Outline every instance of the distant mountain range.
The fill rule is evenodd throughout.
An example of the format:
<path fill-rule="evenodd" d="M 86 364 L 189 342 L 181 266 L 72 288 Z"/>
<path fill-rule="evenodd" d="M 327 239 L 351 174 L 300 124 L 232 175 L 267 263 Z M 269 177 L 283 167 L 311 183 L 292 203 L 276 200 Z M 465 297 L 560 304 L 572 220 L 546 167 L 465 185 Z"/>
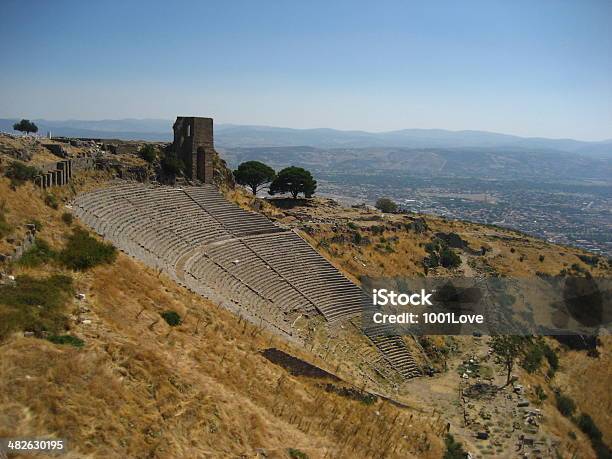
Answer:
<path fill-rule="evenodd" d="M 579 141 L 571 139 L 528 138 L 511 135 L 480 131 L 453 131 L 438 129 L 408 129 L 384 132 L 348 131 L 322 128 L 318 129 L 298 129 L 262 126 L 218 124 L 215 128 L 215 141 L 218 146 L 227 148 L 248 147 L 288 147 L 305 146 L 317 148 L 373 148 L 377 147 L 412 148 L 486 148 L 541 151 L 559 151 L 601 157 L 612 157 L 612 139 L 598 142 Z M 54 136 L 87 137 L 96 138 L 114 138 L 128 140 L 171 141 L 173 120 L 153 119 L 131 119 L 90 121 L 80 120 L 51 121 L 42 119 L 32 120 L 38 125 L 40 134 L 45 134 L 50 131 Z M 11 132 L 16 119 L 0 119 L 0 131 Z"/>
<path fill-rule="evenodd" d="M 544 149 L 528 149 L 513 147 L 400 148 L 394 147 L 345 148 L 320 148 L 301 146 L 297 147 L 245 147 L 219 148 L 220 153 L 233 169 L 246 160 L 258 160 L 278 169 L 292 165 L 303 167 L 318 175 L 397 175 L 419 177 L 469 177 L 488 180 L 573 181 L 585 181 L 612 184 L 612 154 L 606 157 Z"/>

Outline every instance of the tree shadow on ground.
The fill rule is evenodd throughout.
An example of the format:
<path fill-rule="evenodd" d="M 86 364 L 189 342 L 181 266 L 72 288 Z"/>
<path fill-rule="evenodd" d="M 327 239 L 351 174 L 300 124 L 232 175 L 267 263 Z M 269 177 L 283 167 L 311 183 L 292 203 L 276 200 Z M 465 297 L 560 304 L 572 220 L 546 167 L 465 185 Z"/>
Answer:
<path fill-rule="evenodd" d="M 289 198 L 267 198 L 268 202 L 274 206 L 281 209 L 291 209 L 295 207 L 309 207 L 313 205 L 311 199 L 299 198 L 295 199 Z"/>

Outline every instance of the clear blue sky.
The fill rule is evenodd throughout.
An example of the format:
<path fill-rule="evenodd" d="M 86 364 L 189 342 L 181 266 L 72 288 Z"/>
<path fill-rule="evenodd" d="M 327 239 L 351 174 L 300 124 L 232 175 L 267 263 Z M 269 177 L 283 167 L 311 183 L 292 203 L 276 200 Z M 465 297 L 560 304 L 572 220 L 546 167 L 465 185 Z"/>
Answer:
<path fill-rule="evenodd" d="M 0 7 L 0 116 L 60 119 L 174 118 L 177 114 L 213 116 L 217 122 L 302 127 L 324 127 L 378 131 L 407 128 L 477 129 L 532 136 L 567 137 L 592 140 L 612 138 L 612 0 L 402 1 L 229 1 L 45 1 L 1 0 Z"/>

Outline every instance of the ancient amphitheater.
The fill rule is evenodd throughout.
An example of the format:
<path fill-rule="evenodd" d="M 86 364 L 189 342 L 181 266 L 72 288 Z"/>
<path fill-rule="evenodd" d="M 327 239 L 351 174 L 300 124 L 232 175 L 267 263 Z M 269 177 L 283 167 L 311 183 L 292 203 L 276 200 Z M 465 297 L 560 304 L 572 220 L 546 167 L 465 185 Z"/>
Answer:
<path fill-rule="evenodd" d="M 153 267 L 162 270 L 180 284 L 236 312 L 265 321 L 282 333 L 292 335 L 292 324 L 301 316 L 312 317 L 319 314 L 332 326 L 352 319 L 360 314 L 365 297 L 359 288 L 345 277 L 295 232 L 279 227 L 262 215 L 244 210 L 226 200 L 213 185 L 182 187 L 150 186 L 133 182 L 128 182 L 81 195 L 73 203 L 73 211 L 84 222 L 123 251 Z M 404 378 L 416 377 L 420 372 L 401 338 L 374 330 L 366 334 L 380 352 L 384 361 Z"/>
<path fill-rule="evenodd" d="M 283 333 L 290 334 L 292 325 L 298 317 L 320 315 L 333 326 L 359 315 L 366 298 L 360 289 L 343 275 L 295 232 L 279 227 L 262 215 L 244 210 L 226 200 L 213 185 L 182 187 L 152 186 L 129 182 L 81 195 L 73 202 L 73 210 L 80 219 L 125 252 L 154 268 L 162 270 L 180 284 L 229 308 L 266 322 Z M 421 373 L 401 338 L 373 331 L 367 336 L 376 346 L 389 366 L 404 378 L 413 377 Z"/>

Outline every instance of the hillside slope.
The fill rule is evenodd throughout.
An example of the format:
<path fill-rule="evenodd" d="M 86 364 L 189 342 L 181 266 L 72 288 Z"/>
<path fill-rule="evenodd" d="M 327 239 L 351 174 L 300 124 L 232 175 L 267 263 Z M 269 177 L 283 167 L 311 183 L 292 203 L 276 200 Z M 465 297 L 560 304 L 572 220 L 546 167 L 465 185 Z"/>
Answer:
<path fill-rule="evenodd" d="M 221 309 L 121 253 L 114 263 L 82 272 L 72 272 L 52 263 L 34 268 L 17 265 L 7 267 L 14 276 L 28 275 L 42 279 L 59 271 L 74 278 L 76 292 L 85 294 L 85 300 L 69 300 L 62 311 L 69 318 L 66 332 L 85 341 L 82 348 L 54 344 L 16 330 L 4 337 L 0 348 L 3 379 L 0 385 L 0 436 L 53 435 L 70 438 L 71 457 L 226 457 L 247 456 L 288 457 L 289 447 L 304 452 L 311 457 L 369 457 L 386 450 L 389 457 L 439 457 L 441 449 L 440 424 L 419 411 L 402 408 L 379 399 L 372 404 L 350 398 L 340 389 L 348 384 L 330 377 L 297 376 L 264 358 L 260 351 L 274 347 L 323 367 L 326 363 Z M 0 180 L 0 189 L 8 220 L 15 228 L 36 219 L 44 223 L 39 235 L 59 249 L 71 228 L 60 219 L 64 209 L 55 210 L 44 204 L 44 196 L 28 183 L 12 191 L 5 179 Z M 172 328 L 159 318 L 165 310 L 177 311 L 183 319 L 181 326 Z M 70 190 L 59 190 L 58 199 L 69 199 Z M 101 177 L 91 177 L 85 182 L 91 184 Z"/>
<path fill-rule="evenodd" d="M 466 396 L 483 382 L 503 386 L 504 370 L 490 354 L 488 337 L 405 337 L 407 341 L 427 355 L 422 363 L 437 370 L 431 377 L 416 378 L 396 387 L 357 378 L 354 367 L 359 349 L 354 342 L 322 352 L 321 342 L 356 338 L 347 330 L 326 334 L 323 328 L 311 331 L 321 334 L 305 346 L 289 342 L 179 286 L 160 273 L 123 254 L 89 269 L 69 269 L 60 255 L 70 243 L 69 237 L 85 227 L 71 217 L 68 205 L 77 193 L 110 185 L 112 177 L 108 172 L 92 171 L 77 174 L 69 186 L 42 192 L 29 183 L 14 185 L 0 177 L 0 253 L 11 254 L 27 233 L 26 224 L 35 226 L 40 262 L 5 262 L 0 265 L 0 365 L 0 437 L 51 435 L 70 439 L 69 457 L 302 457 L 300 451 L 311 457 L 442 457 L 447 430 L 475 457 L 513 457 L 522 437 L 534 442 L 524 451 L 546 457 L 597 457 L 587 435 L 557 408 L 555 391 L 570 397 L 576 405 L 574 416 L 589 414 L 609 445 L 611 438 L 609 383 L 612 379 L 609 337 L 602 338 L 594 352 L 576 351 L 548 338 L 543 343 L 560 360 L 554 369 L 550 360 L 542 359 L 528 372 L 522 358 L 514 371 L 522 388 L 507 387 L 488 398 Z M 539 274 L 585 273 L 610 277 L 610 261 L 575 249 L 558 246 L 505 229 L 415 215 L 385 215 L 363 208 L 345 208 L 322 198 L 303 202 L 254 200 L 239 189 L 226 194 L 245 208 L 255 209 L 295 229 L 335 265 L 358 284 L 362 276 L 533 276 Z M 456 268 L 424 267 L 428 245 L 438 234 L 455 235 L 468 247 L 455 250 L 461 262 Z M 161 315 L 171 311 L 179 315 L 181 323 L 172 327 Z M 526 398 L 533 416 L 516 407 Z M 0 153 L 2 170 L 12 160 Z M 487 432 L 488 439 L 477 439 L 479 432 Z M 49 281 L 60 273 L 60 285 Z M 43 240 L 49 249 L 41 250 Z"/>

